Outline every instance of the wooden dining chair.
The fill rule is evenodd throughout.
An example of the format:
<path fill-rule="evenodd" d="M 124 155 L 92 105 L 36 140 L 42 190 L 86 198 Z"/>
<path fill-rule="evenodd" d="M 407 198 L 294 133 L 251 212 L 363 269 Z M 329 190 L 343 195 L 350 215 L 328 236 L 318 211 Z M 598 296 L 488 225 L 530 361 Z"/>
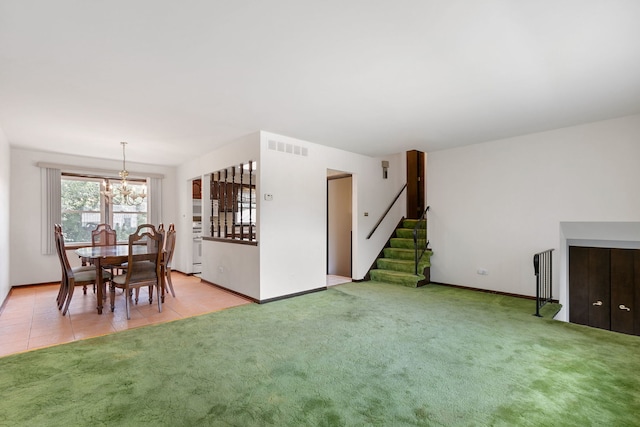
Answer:
<path fill-rule="evenodd" d="M 163 253 L 163 265 L 165 273 L 164 279 L 171 294 L 175 299 L 175 293 L 171 279 L 171 263 L 175 246 L 176 238 L 175 225 L 171 223 L 165 235 Z M 135 302 L 138 303 L 139 293 L 139 288 L 136 288 L 135 293 Z M 161 222 L 157 230 L 164 231 L 164 225 Z M 151 294 L 152 288 L 150 285 L 149 291 Z"/>
<path fill-rule="evenodd" d="M 176 234 L 175 227 L 173 223 L 171 223 L 166 234 L 164 248 L 164 258 L 165 280 L 172 295 L 175 299 L 175 294 L 171 279 L 171 264 L 176 242 Z"/>
<path fill-rule="evenodd" d="M 61 265 L 62 270 L 62 274 L 61 278 L 59 291 L 57 297 L 57 304 L 59 311 L 63 307 L 67 292 L 67 287 L 66 272 L 63 266 L 64 264 L 62 257 L 61 249 L 60 245 L 60 241 L 62 234 L 62 226 L 59 224 L 54 224 L 54 234 L 56 251 L 58 255 L 59 261 Z"/>
<path fill-rule="evenodd" d="M 138 226 L 135 232 L 129 236 L 128 242 L 129 248 L 129 252 L 126 273 L 114 277 L 111 282 L 110 293 L 111 311 L 113 312 L 115 308 L 115 288 L 119 288 L 124 290 L 127 319 L 130 319 L 130 302 L 132 290 L 145 286 L 150 286 L 149 297 L 149 303 L 153 303 L 153 286 L 157 291 L 158 312 L 162 311 L 161 291 L 163 266 L 162 265 L 163 253 L 164 231 L 161 229 L 157 229 L 151 224 L 143 224 Z M 134 261 L 134 246 L 141 242 L 146 242 L 149 252 L 146 256 L 137 256 L 138 260 Z M 136 305 L 138 301 L 136 296 Z"/>
<path fill-rule="evenodd" d="M 96 269 L 94 266 L 89 266 L 71 267 L 67 256 L 64 241 L 64 235 L 62 232 L 62 228 L 59 224 L 55 224 L 54 228 L 56 249 L 58 254 L 62 272 L 61 285 L 57 299 L 58 308 L 62 310 L 64 316 L 67 312 L 76 286 L 83 286 L 84 293 L 86 294 L 86 287 L 91 284 L 95 286 L 97 278 Z M 105 272 L 103 277 L 105 281 L 111 280 L 112 276 L 109 272 Z"/>
<path fill-rule="evenodd" d="M 92 242 L 92 246 L 111 246 L 117 244 L 117 234 L 115 230 L 108 224 L 104 223 L 102 224 L 98 224 L 95 229 L 91 232 Z M 118 269 L 121 267 L 118 265 L 106 265 L 102 267 L 108 271 L 114 276 L 116 272 L 121 275 L 121 273 Z"/>
<path fill-rule="evenodd" d="M 115 245 L 117 242 L 117 236 L 116 232 L 110 225 L 105 223 L 106 224 L 97 224 L 96 229 L 91 232 L 92 242 L 92 246 L 100 246 Z"/>

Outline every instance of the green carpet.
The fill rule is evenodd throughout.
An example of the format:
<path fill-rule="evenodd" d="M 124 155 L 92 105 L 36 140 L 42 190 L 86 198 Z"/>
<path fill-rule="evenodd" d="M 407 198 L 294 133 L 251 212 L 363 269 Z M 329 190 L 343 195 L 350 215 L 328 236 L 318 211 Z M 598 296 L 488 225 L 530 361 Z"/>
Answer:
<path fill-rule="evenodd" d="M 249 305 L 192 318 L 0 358 L 0 426 L 137 426 L 366 426 L 640 426 L 640 338 L 534 317 L 534 301 L 435 285 L 415 289 L 379 283 L 365 282 L 338 286 L 325 291 L 262 305 Z"/>

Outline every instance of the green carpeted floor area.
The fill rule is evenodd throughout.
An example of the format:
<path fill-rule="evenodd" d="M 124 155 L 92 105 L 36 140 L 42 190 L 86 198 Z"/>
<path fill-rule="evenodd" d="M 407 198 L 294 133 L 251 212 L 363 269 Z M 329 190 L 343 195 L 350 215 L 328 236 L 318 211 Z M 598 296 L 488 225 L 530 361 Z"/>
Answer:
<path fill-rule="evenodd" d="M 640 426 L 640 338 L 534 317 L 534 301 L 435 285 L 416 289 L 366 281 L 337 286 L 326 291 L 261 305 L 249 305 L 188 319 L 0 358 L 0 426 L 98 426 L 102 425 L 199 426 L 403 426 Z"/>

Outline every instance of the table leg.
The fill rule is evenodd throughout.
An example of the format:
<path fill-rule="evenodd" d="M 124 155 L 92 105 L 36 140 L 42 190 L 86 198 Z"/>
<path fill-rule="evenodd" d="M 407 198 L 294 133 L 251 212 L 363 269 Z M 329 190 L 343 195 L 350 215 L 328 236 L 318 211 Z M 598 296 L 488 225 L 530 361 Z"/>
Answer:
<path fill-rule="evenodd" d="M 96 274 L 97 280 L 96 278 L 97 293 L 96 291 L 97 299 L 97 308 L 98 314 L 102 314 L 103 308 L 103 290 L 104 286 L 102 270 L 101 265 L 100 258 L 98 258 L 95 263 L 96 269 Z"/>
<path fill-rule="evenodd" d="M 163 262 L 161 269 L 161 302 L 164 303 L 165 301 L 166 278 L 166 269 Z"/>

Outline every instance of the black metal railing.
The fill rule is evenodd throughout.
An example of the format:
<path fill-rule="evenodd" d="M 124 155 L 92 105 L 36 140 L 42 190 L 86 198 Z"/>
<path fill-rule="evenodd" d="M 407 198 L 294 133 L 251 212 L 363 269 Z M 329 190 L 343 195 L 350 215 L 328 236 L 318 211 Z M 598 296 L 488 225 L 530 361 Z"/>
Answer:
<path fill-rule="evenodd" d="M 394 205 L 399 198 L 403 191 L 407 188 L 407 184 L 405 183 L 404 185 L 395 197 L 389 206 L 386 210 L 382 215 L 371 231 L 367 236 L 366 239 L 370 239 L 371 237 L 387 215 Z"/>
<path fill-rule="evenodd" d="M 413 237 L 415 253 L 415 263 L 414 274 L 418 276 L 418 269 L 419 261 L 427 250 L 428 248 L 429 242 L 427 239 L 427 213 L 430 208 L 428 205 L 421 215 L 413 229 Z"/>
<path fill-rule="evenodd" d="M 548 249 L 548 250 L 535 254 L 533 257 L 534 270 L 536 278 L 536 311 L 535 316 L 540 317 L 540 309 L 547 303 L 552 301 L 552 253 L 554 249 Z"/>

